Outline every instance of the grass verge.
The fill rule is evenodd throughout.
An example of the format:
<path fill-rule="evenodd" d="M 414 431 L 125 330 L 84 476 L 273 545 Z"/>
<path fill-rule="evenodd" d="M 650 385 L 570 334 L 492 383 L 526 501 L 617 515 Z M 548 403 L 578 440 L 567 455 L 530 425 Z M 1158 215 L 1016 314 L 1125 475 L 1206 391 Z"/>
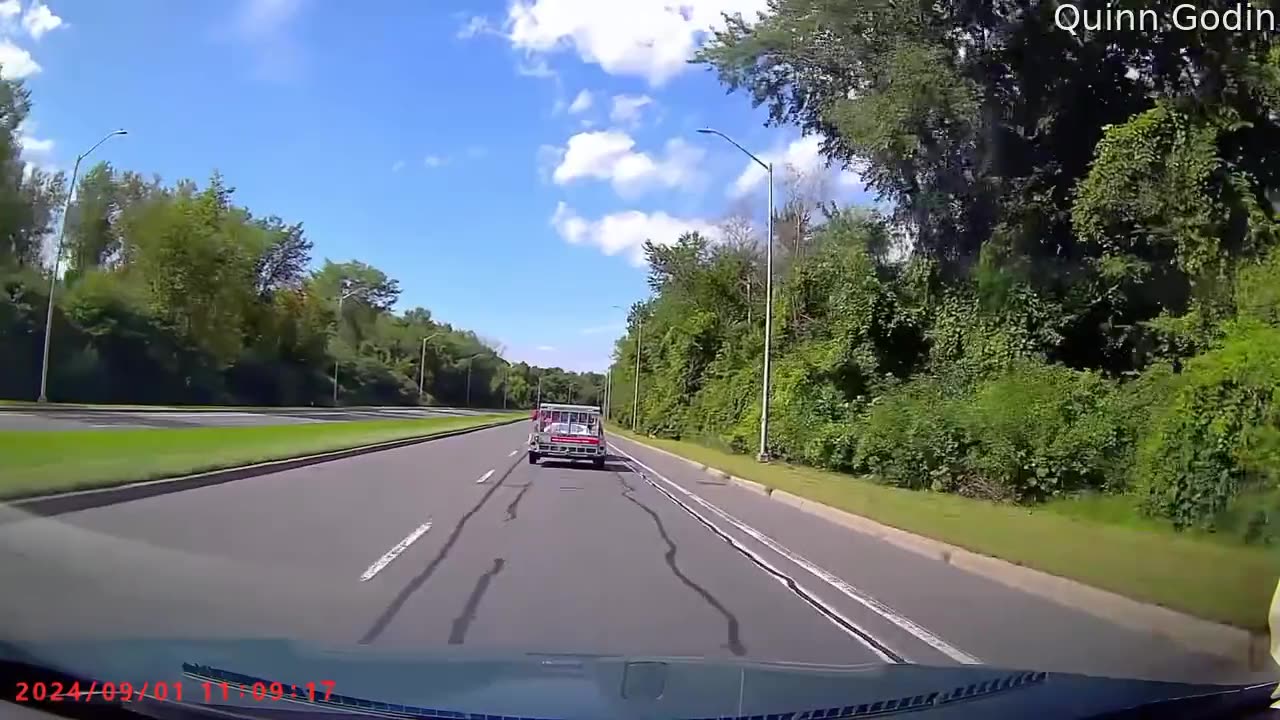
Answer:
<path fill-rule="evenodd" d="M 689 442 L 643 437 L 610 427 L 611 432 L 658 447 L 726 472 L 863 516 L 882 523 L 1153 604 L 1254 631 L 1267 631 L 1267 612 L 1277 581 L 1278 554 L 1272 549 L 1234 544 L 1182 533 L 1123 514 L 1110 502 L 1102 513 L 1096 499 L 1083 499 L 1076 509 L 1066 499 L 1038 508 L 1001 505 L 949 495 L 887 487 L 863 478 L 781 463 L 762 465 L 749 456 L 728 453 Z"/>
<path fill-rule="evenodd" d="M 482 425 L 521 414 L 492 414 L 475 416 L 431 418 L 416 420 L 362 421 L 287 425 L 145 429 L 50 431 L 0 431 L 0 499 L 119 484 L 287 458 Z"/>
<path fill-rule="evenodd" d="M 143 412 L 195 412 L 199 411 L 216 412 L 234 412 L 238 411 L 257 412 L 314 411 L 355 411 L 375 409 L 417 409 L 430 410 L 443 406 L 421 405 L 374 406 L 341 405 L 297 406 L 208 405 L 164 405 L 52 402 L 42 403 L 26 400 L 0 399 L 0 409 L 27 410 L 75 410 L 98 411 Z M 485 408 L 474 408 L 479 411 Z M 502 412 L 496 409 L 492 412 Z"/>

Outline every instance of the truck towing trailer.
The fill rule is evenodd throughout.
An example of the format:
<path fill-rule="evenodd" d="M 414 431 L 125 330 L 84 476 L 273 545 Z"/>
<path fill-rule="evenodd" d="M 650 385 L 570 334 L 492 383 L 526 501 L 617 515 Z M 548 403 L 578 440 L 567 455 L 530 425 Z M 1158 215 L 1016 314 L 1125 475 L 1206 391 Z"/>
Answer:
<path fill-rule="evenodd" d="M 590 460 L 598 470 L 604 467 L 607 451 L 600 408 L 598 406 L 544 403 L 540 404 L 533 416 L 533 427 L 529 439 L 528 462 L 535 465 L 542 457 L 573 460 Z"/>

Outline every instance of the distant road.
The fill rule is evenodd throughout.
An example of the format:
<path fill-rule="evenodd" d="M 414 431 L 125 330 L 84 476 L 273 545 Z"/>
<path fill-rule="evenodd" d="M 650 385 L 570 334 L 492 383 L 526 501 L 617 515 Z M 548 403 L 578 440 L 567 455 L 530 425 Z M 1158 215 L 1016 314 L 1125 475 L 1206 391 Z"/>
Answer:
<path fill-rule="evenodd" d="M 659 655 L 875 665 L 903 660 L 933 665 L 980 661 L 995 666 L 1199 681 L 1242 679 L 1231 663 L 1087 615 L 808 515 L 624 439 L 617 439 L 605 470 L 552 461 L 530 466 L 525 457 L 528 428 L 523 422 L 421 444 L 217 485 L 50 517 L 30 517 L 0 504 L 0 617 L 16 641 L 99 637 L 282 637 L 340 646 L 367 644 L 390 649 L 455 648 L 517 652 Z"/>
<path fill-rule="evenodd" d="M 65 430 L 215 426 L 250 426 L 364 420 L 392 420 L 481 414 L 495 411 L 491 410 L 439 407 L 277 408 L 186 409 L 178 407 L 143 409 L 80 408 L 60 406 L 44 408 L 38 406 L 23 405 L 11 407 L 0 406 L 0 430 Z"/>

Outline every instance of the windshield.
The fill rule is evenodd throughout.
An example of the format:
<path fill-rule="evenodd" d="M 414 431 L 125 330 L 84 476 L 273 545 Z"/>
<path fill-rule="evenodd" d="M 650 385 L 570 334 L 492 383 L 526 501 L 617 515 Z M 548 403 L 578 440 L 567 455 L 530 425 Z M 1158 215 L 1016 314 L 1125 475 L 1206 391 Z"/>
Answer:
<path fill-rule="evenodd" d="M 1269 649 L 1280 562 L 1280 66 L 1273 7 L 1210 3 L 897 3 L 812 0 L 504 0 L 474 4 L 387 0 L 363 8 L 311 0 L 140 3 L 0 0 L 0 647 L 105 682 L 154 680 L 185 663 L 288 685 L 331 680 L 339 697 L 511 718 L 588 716 L 583 682 L 639 696 L 692 681 L 693 666 L 799 668 L 881 683 L 881 690 L 806 697 L 803 672 L 759 676 L 777 703 L 652 706 L 652 717 L 740 717 L 869 705 L 865 715 L 941 704 L 913 698 L 986 684 L 1024 673 L 1215 685 L 1280 679 Z M 507 680 L 563 701 L 555 712 L 485 704 L 496 685 L 436 667 L 471 655 L 524 665 Z M 449 680 L 431 686 L 368 668 L 416 662 Z M 730 672 L 705 692 L 737 699 Z"/>

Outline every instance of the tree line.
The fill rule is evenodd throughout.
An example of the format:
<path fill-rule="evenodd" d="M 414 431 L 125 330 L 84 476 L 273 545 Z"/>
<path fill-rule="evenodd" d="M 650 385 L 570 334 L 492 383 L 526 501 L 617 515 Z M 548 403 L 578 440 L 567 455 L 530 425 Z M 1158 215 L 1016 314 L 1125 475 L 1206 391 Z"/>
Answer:
<path fill-rule="evenodd" d="M 1273 33 L 1162 29 L 1066 32 L 1054 26 L 1053 4 L 925 3 L 904 7 L 888 0 L 770 0 L 770 15 L 750 23 L 734 17 L 695 60 L 715 70 L 725 88 L 769 109 L 769 122 L 823 135 L 823 156 L 835 166 L 856 169 L 892 211 L 839 208 L 795 184 L 774 218 L 775 237 L 760 238 L 742 217 L 731 220 L 717 243 L 694 233 L 646 245 L 651 296 L 632 308 L 628 332 L 614 348 L 612 416 L 651 435 L 698 440 L 746 453 L 758 450 L 765 297 L 762 247 L 772 241 L 776 257 L 770 451 L 785 460 L 868 476 L 895 486 L 1025 504 L 1089 493 L 1106 495 L 1177 528 L 1199 528 L 1249 542 L 1272 542 L 1280 516 L 1280 233 L 1275 202 L 1280 173 L 1280 50 Z M 640 355 L 640 408 L 631 407 L 637 351 Z M 1175 2 L 1151 5 L 1167 18 Z"/>
<path fill-rule="evenodd" d="M 333 404 L 335 362 L 340 405 L 439 404 L 493 408 L 530 406 L 538 398 L 600 402 L 604 376 L 507 362 L 500 344 L 434 319 L 426 308 L 395 311 L 401 287 L 381 270 L 358 261 L 314 263 L 304 226 L 272 215 L 260 216 L 234 202 L 234 189 L 216 172 L 202 188 L 188 179 L 171 184 L 102 162 L 88 169 L 79 180 L 66 219 L 64 266 L 55 295 L 47 390 L 51 401 L 316 406 Z M 0 398 L 35 400 L 38 394 L 54 240 L 67 190 L 67 178 L 23 162 L 19 128 L 31 111 L 30 93 L 18 82 L 0 80 Z"/>

